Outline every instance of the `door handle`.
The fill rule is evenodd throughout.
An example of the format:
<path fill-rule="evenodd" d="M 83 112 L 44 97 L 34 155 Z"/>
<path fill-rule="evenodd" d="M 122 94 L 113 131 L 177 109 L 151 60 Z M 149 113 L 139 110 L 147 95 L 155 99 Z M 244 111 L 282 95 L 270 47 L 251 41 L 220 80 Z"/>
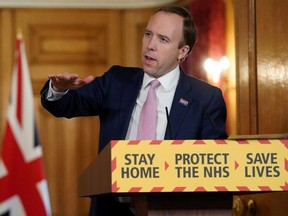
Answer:
<path fill-rule="evenodd" d="M 233 201 L 233 216 L 255 216 L 256 214 L 256 202 L 252 199 L 250 199 L 246 202 L 242 199 L 240 197 L 236 197 Z"/>

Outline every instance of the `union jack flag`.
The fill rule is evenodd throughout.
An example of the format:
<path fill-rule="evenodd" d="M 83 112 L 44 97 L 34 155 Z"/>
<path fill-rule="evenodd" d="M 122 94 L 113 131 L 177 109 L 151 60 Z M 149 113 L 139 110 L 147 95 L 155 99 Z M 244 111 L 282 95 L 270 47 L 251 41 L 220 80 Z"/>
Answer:
<path fill-rule="evenodd" d="M 34 110 L 33 95 L 30 78 L 24 43 L 21 39 L 17 39 L 16 45 L 15 60 L 8 112 L 2 145 L 2 149 L 0 161 L 0 216 L 22 216 L 26 215 L 31 216 L 42 216 L 51 215 L 49 196 L 47 182 L 45 178 L 44 173 L 42 154 L 42 150 L 37 135 Z"/>

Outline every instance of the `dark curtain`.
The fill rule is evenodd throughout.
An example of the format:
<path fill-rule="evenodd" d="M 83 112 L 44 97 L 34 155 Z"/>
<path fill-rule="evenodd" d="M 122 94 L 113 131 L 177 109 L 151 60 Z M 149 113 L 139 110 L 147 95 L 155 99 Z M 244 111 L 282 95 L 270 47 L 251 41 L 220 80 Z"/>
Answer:
<path fill-rule="evenodd" d="M 203 66 L 204 62 L 207 58 L 211 58 L 215 60 L 219 60 L 225 53 L 225 5 L 223 0 L 193 0 L 187 8 L 192 15 L 196 24 L 198 31 L 198 40 L 192 52 L 181 66 L 187 71 L 187 73 L 192 75 L 203 80 L 207 81 L 206 73 Z M 222 81 L 220 81 L 218 87 L 222 88 Z"/>

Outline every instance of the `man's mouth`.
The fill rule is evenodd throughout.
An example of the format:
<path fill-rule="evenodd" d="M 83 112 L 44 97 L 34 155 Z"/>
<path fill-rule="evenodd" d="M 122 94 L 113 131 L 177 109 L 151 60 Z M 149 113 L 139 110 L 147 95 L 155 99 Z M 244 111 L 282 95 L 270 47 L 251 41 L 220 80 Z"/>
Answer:
<path fill-rule="evenodd" d="M 152 61 L 156 61 L 156 59 L 148 55 L 145 55 L 145 59 L 149 62 Z"/>

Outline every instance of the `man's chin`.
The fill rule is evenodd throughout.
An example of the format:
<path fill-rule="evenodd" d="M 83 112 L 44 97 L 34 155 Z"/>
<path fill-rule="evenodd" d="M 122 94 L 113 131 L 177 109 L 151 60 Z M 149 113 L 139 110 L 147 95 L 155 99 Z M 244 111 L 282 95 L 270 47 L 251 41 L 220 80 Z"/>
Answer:
<path fill-rule="evenodd" d="M 155 68 L 145 65 L 143 65 L 143 68 L 144 72 L 150 75 L 152 75 L 156 73 L 156 72 Z"/>
<path fill-rule="evenodd" d="M 153 76 L 154 77 L 156 73 L 154 72 L 156 71 L 149 70 L 145 70 L 144 68 L 144 72 L 150 76 Z"/>

